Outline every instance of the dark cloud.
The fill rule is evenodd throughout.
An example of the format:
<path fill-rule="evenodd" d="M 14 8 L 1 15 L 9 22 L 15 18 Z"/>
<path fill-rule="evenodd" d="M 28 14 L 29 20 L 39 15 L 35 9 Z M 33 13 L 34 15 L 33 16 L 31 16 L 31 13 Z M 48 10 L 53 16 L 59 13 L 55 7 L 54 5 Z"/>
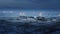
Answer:
<path fill-rule="evenodd" d="M 60 9 L 60 0 L 0 0 L 0 8 L 18 8 L 31 9 Z"/>

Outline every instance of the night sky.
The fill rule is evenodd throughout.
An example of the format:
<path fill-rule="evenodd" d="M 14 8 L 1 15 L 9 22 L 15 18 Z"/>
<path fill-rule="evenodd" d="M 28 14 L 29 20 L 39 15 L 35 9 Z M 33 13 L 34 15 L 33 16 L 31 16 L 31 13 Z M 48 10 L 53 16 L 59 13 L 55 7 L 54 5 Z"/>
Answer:
<path fill-rule="evenodd" d="M 11 17 L 12 15 L 13 17 L 20 16 L 20 13 L 23 13 L 23 14 L 21 14 L 21 15 L 26 15 L 26 16 L 39 16 L 39 14 L 40 14 L 40 16 L 45 16 L 48 17 L 48 16 L 51 17 L 51 16 L 57 16 L 60 15 L 59 13 L 60 13 L 60 0 L 0 0 L 0 17 L 8 17 L 8 16 Z M 41 13 L 41 14 L 40 13 Z"/>

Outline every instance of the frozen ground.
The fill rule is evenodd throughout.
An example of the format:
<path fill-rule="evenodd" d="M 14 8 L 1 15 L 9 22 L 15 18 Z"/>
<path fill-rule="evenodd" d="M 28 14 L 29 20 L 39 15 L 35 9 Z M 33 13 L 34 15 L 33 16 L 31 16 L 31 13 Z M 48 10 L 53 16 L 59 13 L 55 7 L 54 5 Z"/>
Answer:
<path fill-rule="evenodd" d="M 27 19 L 21 19 L 23 20 L 19 19 L 17 21 L 14 17 L 14 19 L 6 20 L 10 18 L 4 18 L 4 19 L 3 21 L 1 17 L 0 24 L 0 34 L 60 34 L 60 22 L 56 21 L 58 22 L 48 21 L 39 21 L 32 19 L 27 20 L 29 19 L 25 20 Z"/>

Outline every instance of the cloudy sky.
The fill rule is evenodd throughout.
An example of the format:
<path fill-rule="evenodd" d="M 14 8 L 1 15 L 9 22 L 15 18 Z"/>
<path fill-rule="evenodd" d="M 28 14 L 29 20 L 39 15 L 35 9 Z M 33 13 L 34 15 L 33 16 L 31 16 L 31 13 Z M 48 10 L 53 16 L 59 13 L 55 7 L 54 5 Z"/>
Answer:
<path fill-rule="evenodd" d="M 50 15 L 51 13 L 50 17 L 51 16 L 55 15 L 53 16 L 60 14 L 59 10 L 60 12 L 60 0 L 0 0 L 0 16 L 14 16 L 12 15 L 16 16 L 20 15 L 21 10 L 24 10 L 28 16 L 29 15 L 33 15 L 30 13 L 34 10 L 34 12 L 36 12 L 34 15 L 36 15 L 41 12 L 42 12 L 46 12 L 42 14 L 45 14 L 47 13 L 47 9 Z M 28 11 L 30 14 L 27 13 Z M 47 15 L 43 15 L 45 16 Z M 11 9 L 11 10 L 10 11 L 10 9 Z M 27 11 L 26 12 L 26 10 L 27 10 Z M 39 11 L 37 11 L 37 10 L 38 10 Z M 43 11 L 41 11 L 41 10 L 42 10 Z M 5 13 L 5 11 L 6 11 L 6 12 Z M 8 11 L 8 12 L 7 13 L 7 11 Z M 11 12 L 12 11 L 14 12 Z M 51 11 L 51 12 L 50 13 L 50 11 Z M 9 12 L 10 12 L 10 13 L 9 14 Z M 15 12 L 17 13 L 14 13 Z M 54 14 L 54 12 L 55 12 L 55 13 Z M 12 13 L 12 14 L 11 15 L 11 13 Z"/>
<path fill-rule="evenodd" d="M 14 8 L 27 9 L 60 9 L 60 0 L 0 0 L 0 8 Z"/>

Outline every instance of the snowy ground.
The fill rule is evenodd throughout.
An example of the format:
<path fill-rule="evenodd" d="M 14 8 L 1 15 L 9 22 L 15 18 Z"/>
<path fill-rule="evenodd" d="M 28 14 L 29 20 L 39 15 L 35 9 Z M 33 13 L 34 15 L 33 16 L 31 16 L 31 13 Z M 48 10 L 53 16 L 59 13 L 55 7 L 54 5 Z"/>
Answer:
<path fill-rule="evenodd" d="M 20 20 L 22 19 L 18 20 L 15 20 L 15 17 L 13 21 L 13 19 L 11 20 L 12 19 L 8 20 L 7 19 L 7 18 L 4 18 L 7 20 L 0 20 L 0 34 L 60 34 L 60 24 L 58 22 L 48 21 L 39 21 L 32 19 L 31 19 L 27 20 L 29 19 L 25 20 L 26 19 Z M 1 17 L 1 19 L 2 19 L 2 18 Z M 10 18 L 8 18 L 8 19 L 9 19 Z"/>

